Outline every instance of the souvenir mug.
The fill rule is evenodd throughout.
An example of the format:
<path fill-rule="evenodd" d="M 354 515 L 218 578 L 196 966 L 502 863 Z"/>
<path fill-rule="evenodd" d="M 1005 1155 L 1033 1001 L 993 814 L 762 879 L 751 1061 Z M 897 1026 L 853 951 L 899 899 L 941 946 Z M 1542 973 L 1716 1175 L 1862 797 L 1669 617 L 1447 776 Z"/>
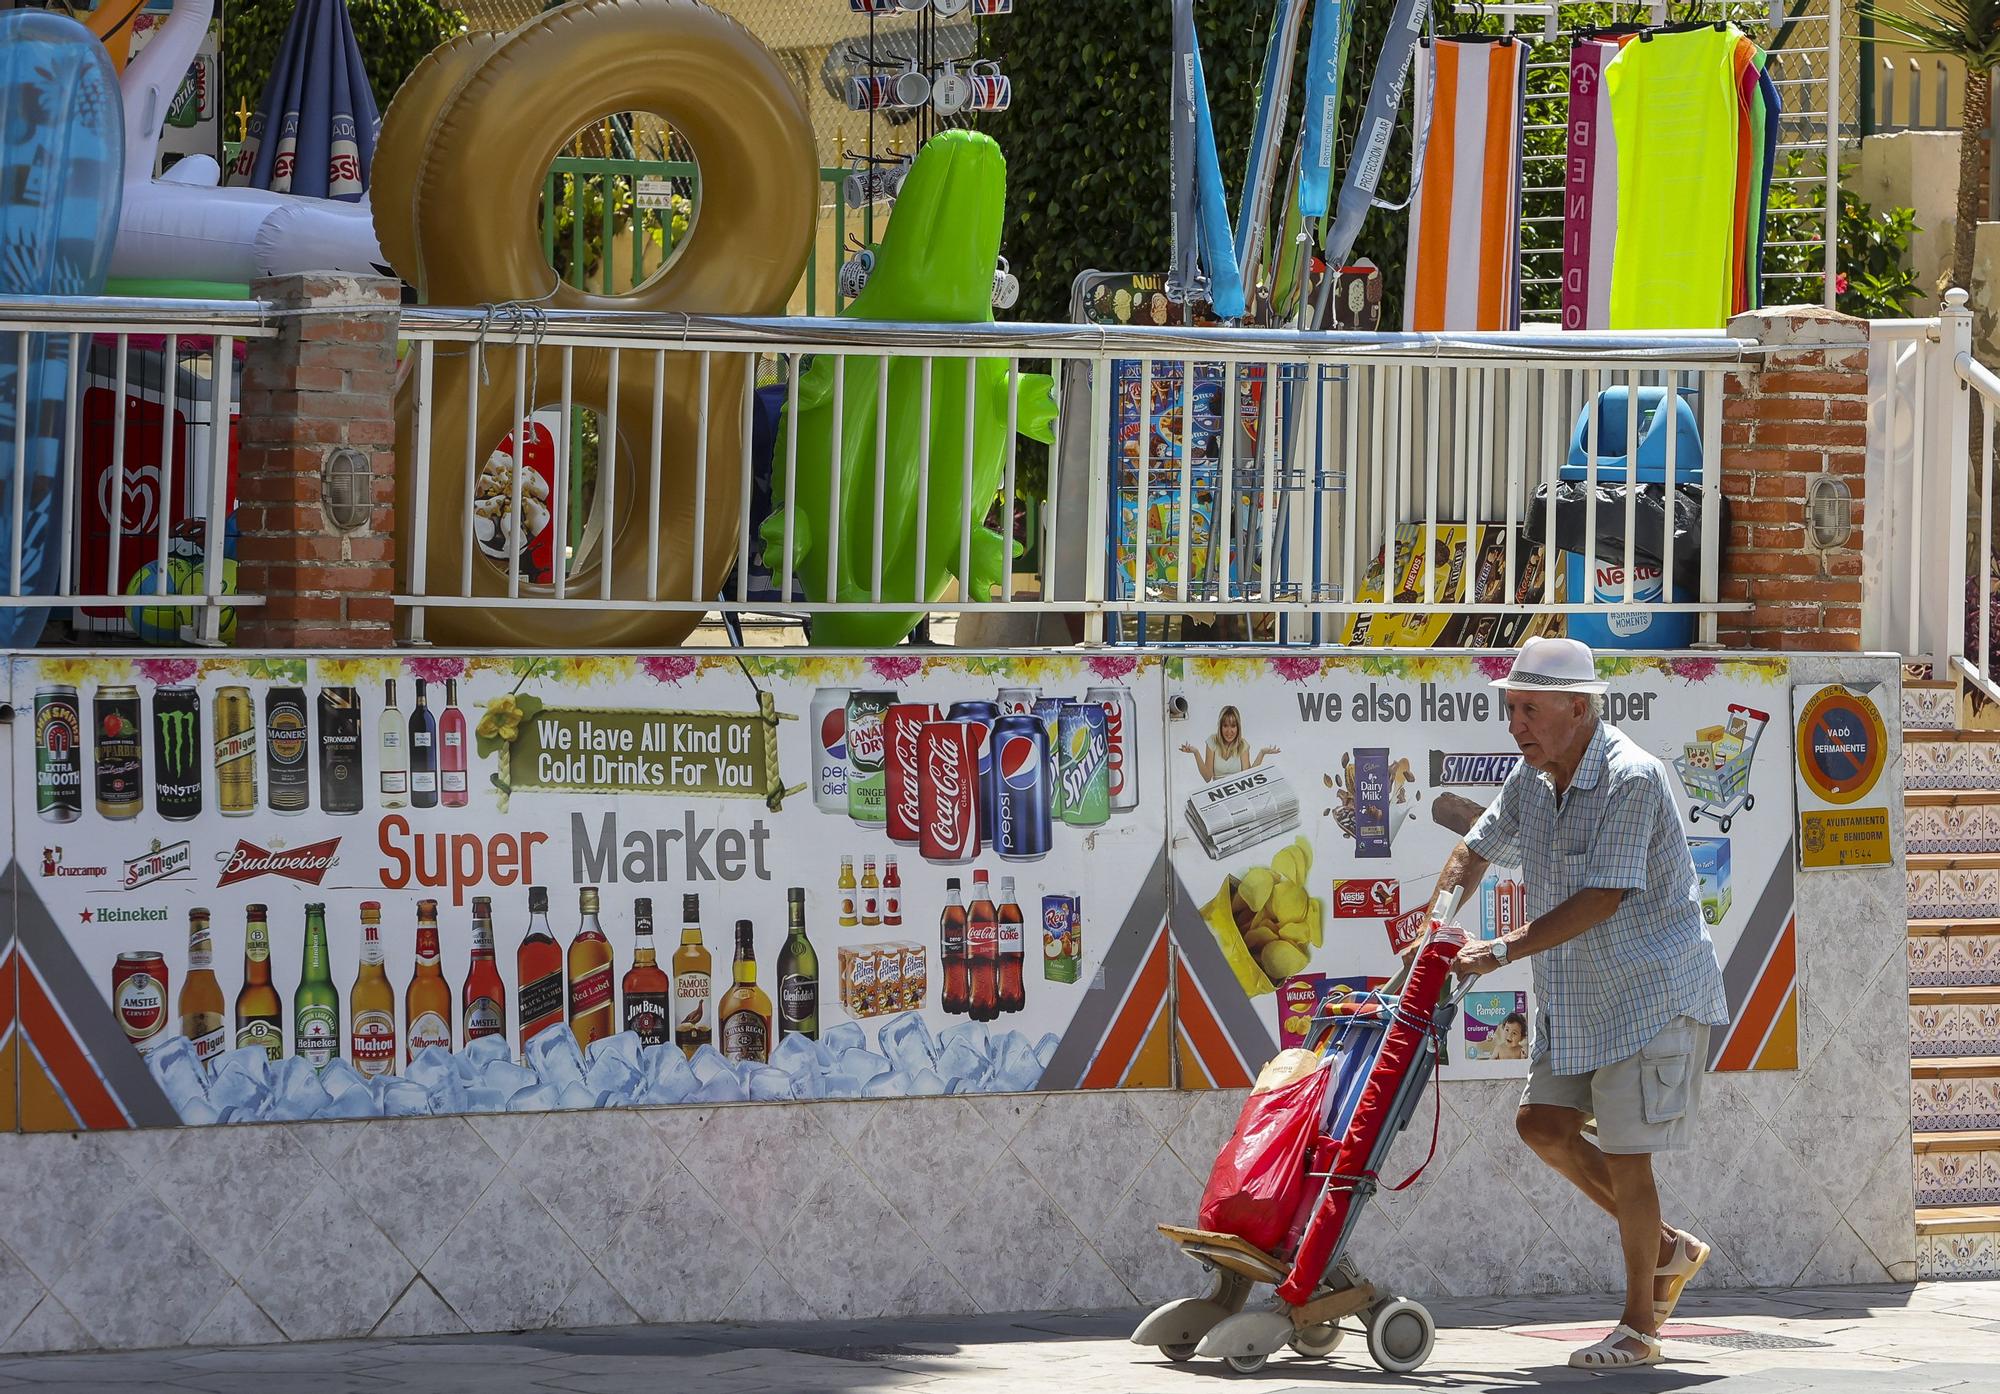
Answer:
<path fill-rule="evenodd" d="M 970 110 L 982 112 L 1004 112 L 1011 105 L 1011 78 L 1001 72 L 998 63 L 993 60 L 982 60 L 972 65 L 970 72 L 971 93 Z"/>
<path fill-rule="evenodd" d="M 893 100 L 888 104 L 901 109 L 913 109 L 921 107 L 929 101 L 931 93 L 931 81 L 916 61 L 912 59 L 901 71 L 893 75 Z"/>
<path fill-rule="evenodd" d="M 840 268 L 837 281 L 839 293 L 843 299 L 851 301 L 861 294 L 872 271 L 874 259 L 872 250 L 864 249 L 850 256 Z"/>
<path fill-rule="evenodd" d="M 896 74 L 880 73 L 851 75 L 846 82 L 846 103 L 849 109 L 857 111 L 872 110 L 891 105 L 894 98 Z"/>
<path fill-rule="evenodd" d="M 997 309 L 1010 309 L 1017 303 L 1020 292 L 1020 282 L 1009 270 L 1006 258 L 1000 257 L 994 278 L 992 293 L 992 306 Z"/>
<path fill-rule="evenodd" d="M 955 63 L 947 61 L 931 87 L 931 104 L 937 115 L 949 117 L 963 110 L 971 98 L 972 88 L 969 79 L 958 72 Z"/>

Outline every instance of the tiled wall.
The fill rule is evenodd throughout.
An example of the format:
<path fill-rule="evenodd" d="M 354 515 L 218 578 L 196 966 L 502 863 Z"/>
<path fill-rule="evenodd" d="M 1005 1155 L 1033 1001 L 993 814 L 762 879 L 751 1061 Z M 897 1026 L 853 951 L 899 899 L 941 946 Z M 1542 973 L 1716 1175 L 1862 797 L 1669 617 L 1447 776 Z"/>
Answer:
<path fill-rule="evenodd" d="M 1156 1221 L 1192 1223 L 1206 1170 L 1233 1123 L 1241 1095 L 1134 1092 L 485 1116 L 0 1138 L 0 1349 L 25 1350 L 230 1343 L 660 1321 L 791 1319 L 1146 1304 L 1202 1289 L 1202 1275 L 1153 1231 Z M 1659 1165 L 1665 1214 L 1716 1245 L 1704 1283 L 1766 1286 L 1904 1280 L 1915 1276 L 1902 877 L 1894 868 L 1799 877 L 1800 1070 L 1710 1077 L 1697 1149 Z M 1353 1253 L 1375 1282 L 1415 1295 L 1611 1291 L 1623 1284 L 1614 1225 L 1523 1149 L 1511 1129 L 1517 1082 L 1447 1084 L 1438 1093 L 1435 1158 L 1416 1184 L 1365 1209 Z M 1402 1136 L 1387 1170 L 1397 1180 L 1422 1163 L 1434 1131 L 1428 1105 Z M 1858 660 L 1798 661 L 1801 682 L 1856 673 Z"/>

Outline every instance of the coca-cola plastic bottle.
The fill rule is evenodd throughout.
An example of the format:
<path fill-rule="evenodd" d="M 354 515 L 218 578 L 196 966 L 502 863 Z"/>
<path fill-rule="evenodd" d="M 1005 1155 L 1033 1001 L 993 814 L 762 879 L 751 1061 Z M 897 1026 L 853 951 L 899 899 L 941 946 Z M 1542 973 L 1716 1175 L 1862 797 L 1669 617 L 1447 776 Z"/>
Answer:
<path fill-rule="evenodd" d="M 970 987 L 969 1015 L 975 1020 L 990 1021 L 999 1015 L 998 982 L 998 915 L 990 893 L 986 870 L 975 870 L 972 899 L 967 911 L 967 929 L 966 950 L 969 967 Z"/>
<path fill-rule="evenodd" d="M 946 881 L 947 904 L 942 914 L 940 960 L 943 976 L 941 995 L 943 1010 L 949 1014 L 965 1014 L 969 1006 L 969 981 L 967 951 L 968 927 L 966 910 L 961 902 L 961 882 L 954 876 Z"/>
<path fill-rule="evenodd" d="M 1021 1011 L 1025 1005 L 1023 972 L 1024 964 L 1024 926 L 1022 912 L 1015 899 L 1014 878 L 1005 875 L 1001 882 L 1001 893 L 997 916 L 997 934 L 999 967 L 998 1008 L 1002 1014 Z"/>

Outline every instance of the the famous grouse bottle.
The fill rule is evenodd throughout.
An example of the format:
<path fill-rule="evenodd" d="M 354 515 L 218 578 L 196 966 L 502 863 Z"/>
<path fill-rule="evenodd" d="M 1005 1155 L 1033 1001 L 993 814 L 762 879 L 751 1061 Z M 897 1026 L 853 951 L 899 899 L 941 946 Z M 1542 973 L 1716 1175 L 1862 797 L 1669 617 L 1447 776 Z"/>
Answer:
<path fill-rule="evenodd" d="M 354 687 L 324 687 L 318 696 L 320 799 L 322 810 L 329 814 L 347 815 L 360 813 L 363 805 L 362 724 L 358 693 Z"/>

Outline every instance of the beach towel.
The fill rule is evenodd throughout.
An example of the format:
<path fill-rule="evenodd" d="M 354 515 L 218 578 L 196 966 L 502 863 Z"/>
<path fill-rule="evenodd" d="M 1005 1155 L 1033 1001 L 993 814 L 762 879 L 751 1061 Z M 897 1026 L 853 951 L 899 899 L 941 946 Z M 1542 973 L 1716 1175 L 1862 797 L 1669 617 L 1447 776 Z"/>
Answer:
<path fill-rule="evenodd" d="M 1440 37 L 1416 51 L 1418 130 L 1424 141 L 1420 179 L 1411 203 L 1404 328 L 1414 331 L 1508 330 L 1520 323 L 1519 241 L 1526 48 L 1519 41 Z"/>

